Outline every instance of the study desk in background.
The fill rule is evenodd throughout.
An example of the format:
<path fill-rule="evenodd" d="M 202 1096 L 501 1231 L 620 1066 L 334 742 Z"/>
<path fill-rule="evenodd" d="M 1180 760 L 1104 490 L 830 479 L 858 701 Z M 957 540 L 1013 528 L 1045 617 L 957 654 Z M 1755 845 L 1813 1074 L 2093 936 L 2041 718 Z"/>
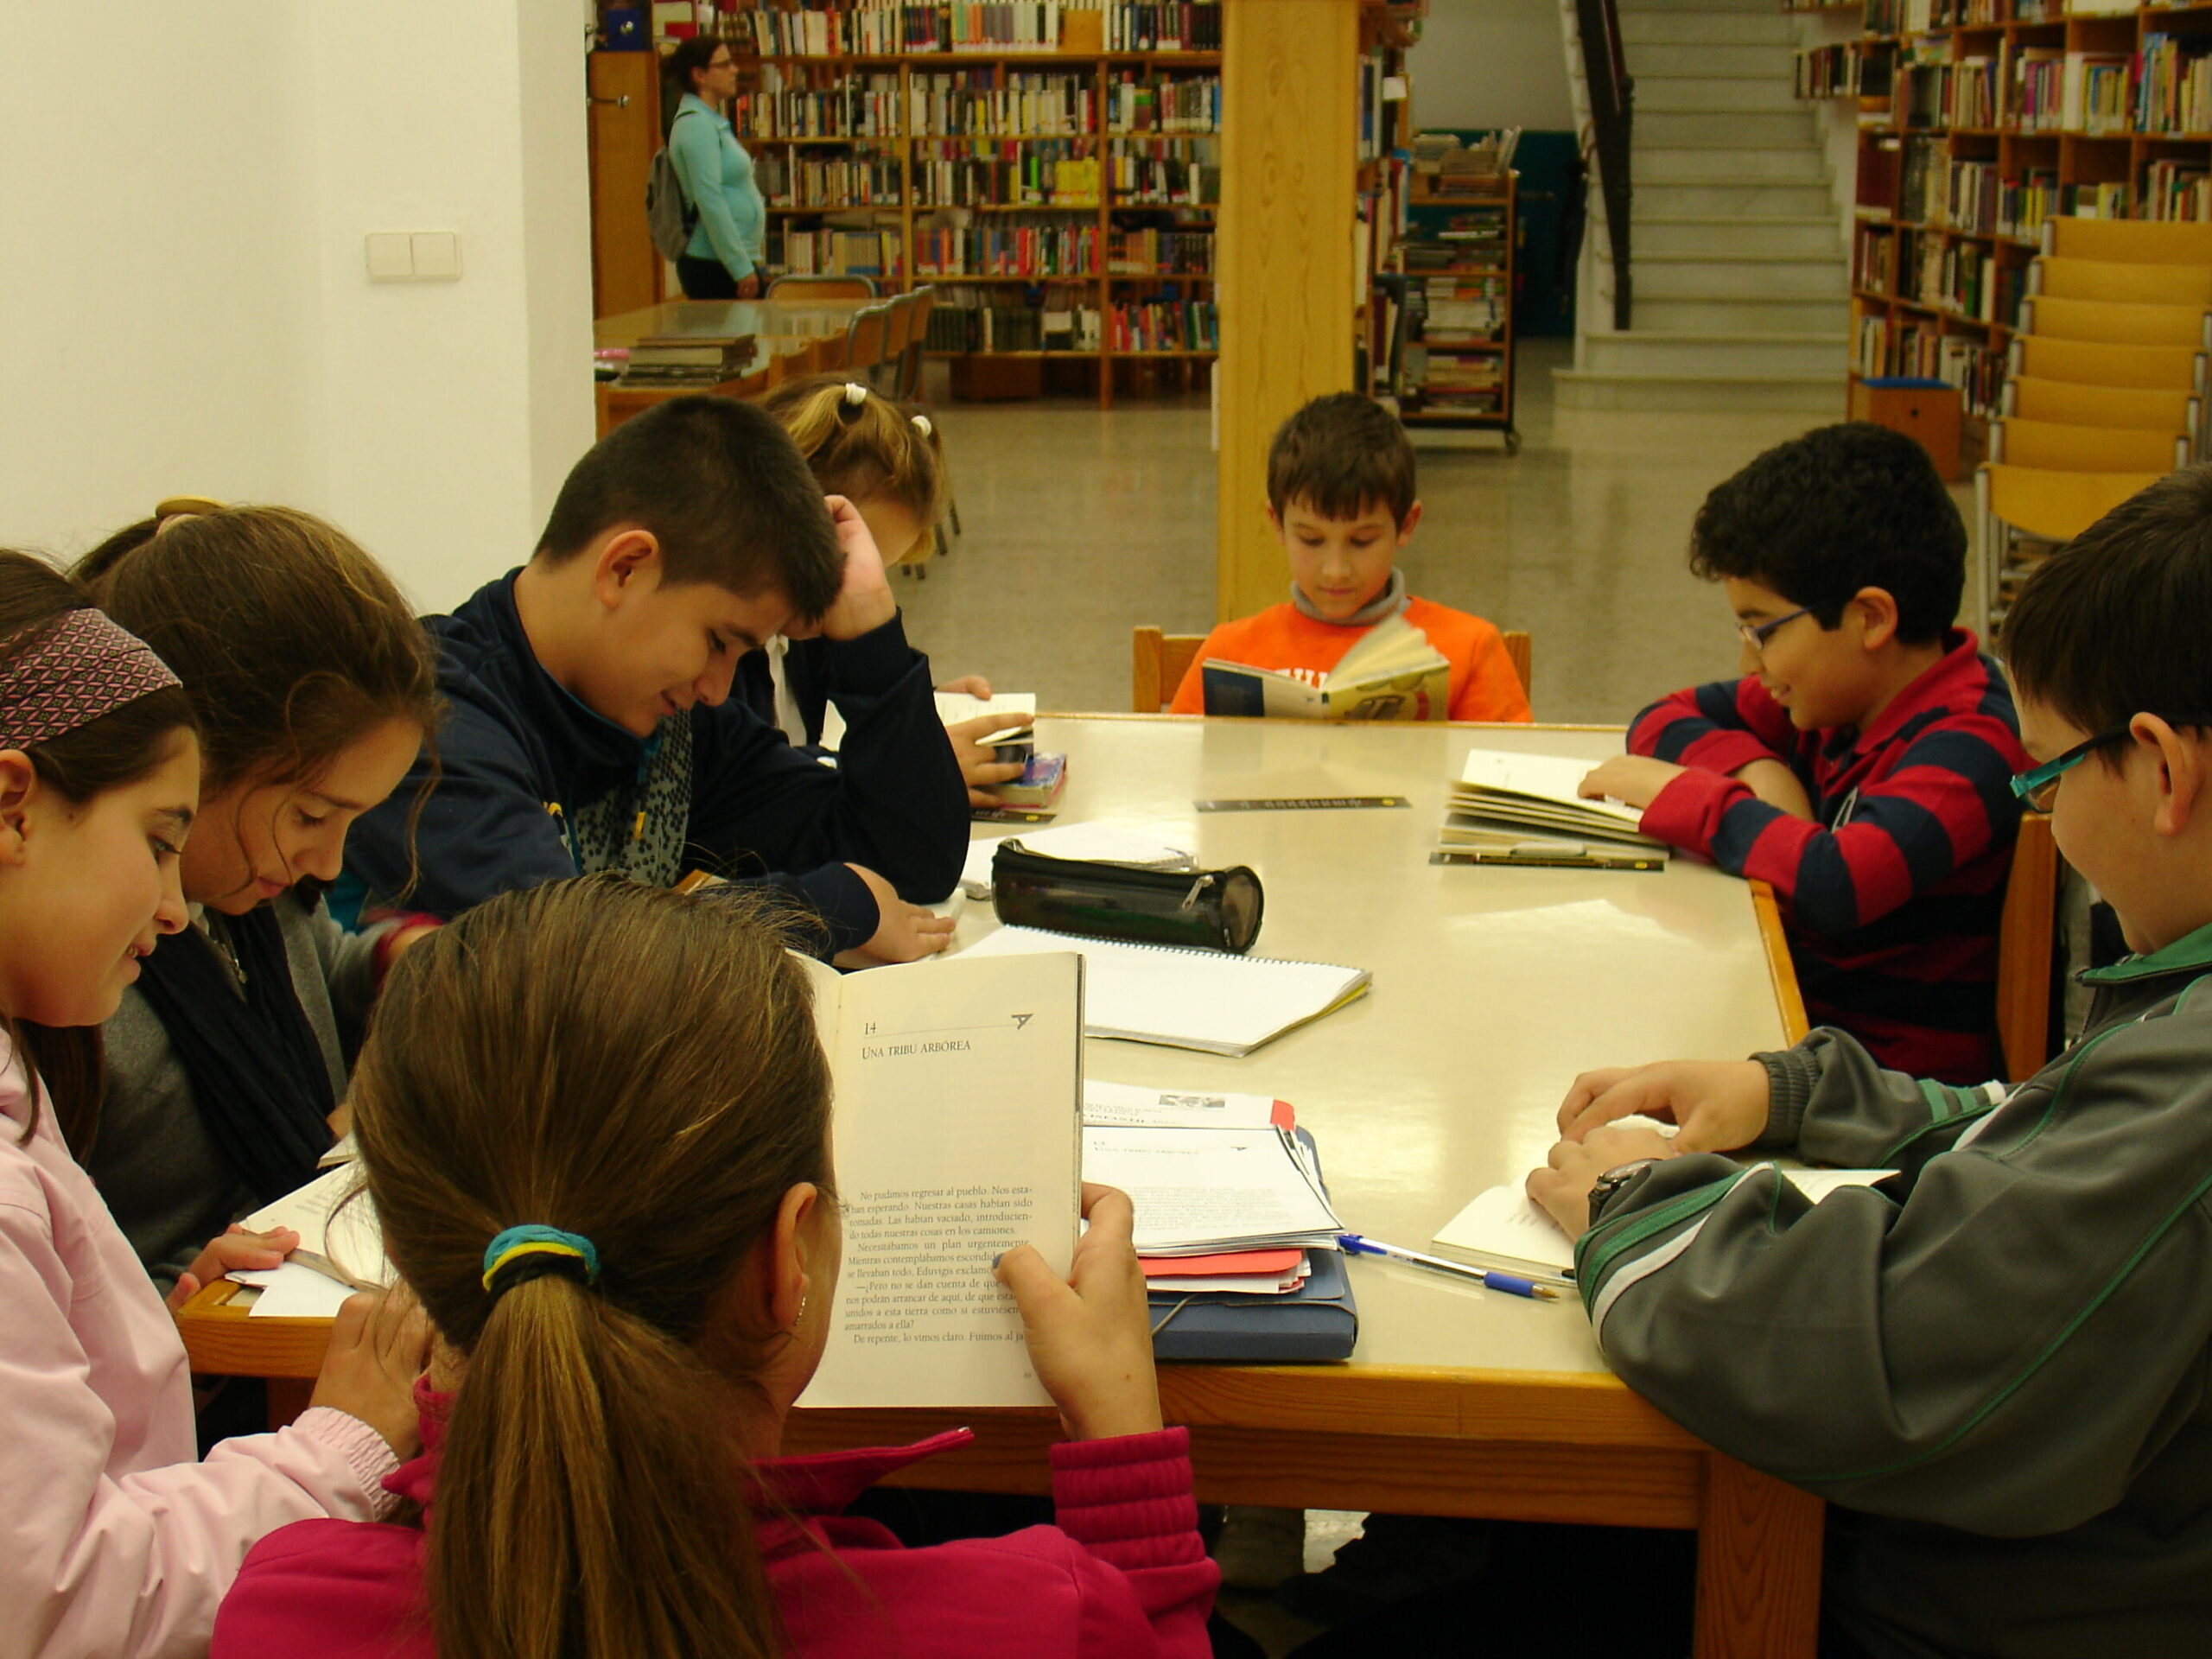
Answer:
<path fill-rule="evenodd" d="M 1521 1176 L 1548 1151 L 1558 1103 L 1578 1070 L 1662 1058 L 1738 1058 L 1801 1035 L 1804 1020 L 1770 895 L 1688 861 L 1656 874 L 1429 865 L 1446 783 L 1474 745 L 1602 756 L 1619 748 L 1614 728 L 1374 725 L 1096 715 L 1041 719 L 1038 745 L 1071 756 L 1061 820 L 1119 822 L 1193 851 L 1206 867 L 1246 862 L 1262 873 L 1267 901 L 1256 954 L 1364 965 L 1374 976 L 1370 995 L 1241 1059 L 1108 1040 L 1086 1042 L 1087 1075 L 1150 1086 L 1267 1092 L 1290 1102 L 1315 1135 L 1335 1206 L 1350 1229 L 1418 1248 L 1476 1192 Z M 1820 1502 L 1708 1448 L 1631 1393 L 1607 1370 L 1577 1303 L 1530 1303 L 1391 1262 L 1363 1259 L 1352 1268 L 1362 1327 L 1354 1357 L 1344 1365 L 1162 1366 L 1160 1386 L 1167 1421 L 1190 1424 L 1202 1500 L 1698 1529 L 1697 1654 L 1703 1659 L 1777 1659 L 1813 1654 L 1822 1524 Z M 786 1434 L 790 1451 L 904 1442 L 950 1426 L 976 1429 L 974 1446 L 930 1460 L 921 1484 L 1009 1491 L 1045 1490 L 1049 1412 L 799 1411 Z M 194 1299 L 181 1320 L 195 1370 L 311 1377 L 323 1351 L 321 1322 L 247 1319 L 219 1285 Z M 1407 809 L 1197 813 L 1197 798 L 1407 795 Z M 969 904 L 958 925 L 964 944 L 995 925 L 988 905 Z"/>
<path fill-rule="evenodd" d="M 651 335 L 705 338 L 754 335 L 754 356 L 742 375 L 705 390 L 715 395 L 749 397 L 760 396 L 782 382 L 828 366 L 832 350 L 844 340 L 850 315 L 865 301 L 812 299 L 796 300 L 701 301 L 676 300 L 598 320 L 594 324 L 595 348 L 626 346 Z M 653 404 L 685 391 L 663 388 L 623 387 L 610 381 L 596 385 L 598 436 Z"/>

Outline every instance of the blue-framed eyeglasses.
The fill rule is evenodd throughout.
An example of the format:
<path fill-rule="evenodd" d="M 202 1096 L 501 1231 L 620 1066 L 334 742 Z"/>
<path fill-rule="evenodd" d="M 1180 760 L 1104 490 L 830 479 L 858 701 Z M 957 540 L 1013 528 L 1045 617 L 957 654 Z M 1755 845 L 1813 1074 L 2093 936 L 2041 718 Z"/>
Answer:
<path fill-rule="evenodd" d="M 1776 632 L 1790 621 L 1812 613 L 1814 607 L 1806 606 L 1761 625 L 1740 620 L 1737 626 L 1736 632 L 1744 643 L 1755 652 L 1763 653 L 1766 643 Z"/>
<path fill-rule="evenodd" d="M 2009 781 L 2012 793 L 2037 812 L 2049 812 L 2059 779 L 2095 751 L 2128 739 L 2132 730 L 2133 715 L 2130 720 L 2094 734 L 2046 762 L 2030 770 L 2015 773 Z M 2180 729 L 2212 726 L 2212 716 L 2165 717 L 2168 724 Z"/>

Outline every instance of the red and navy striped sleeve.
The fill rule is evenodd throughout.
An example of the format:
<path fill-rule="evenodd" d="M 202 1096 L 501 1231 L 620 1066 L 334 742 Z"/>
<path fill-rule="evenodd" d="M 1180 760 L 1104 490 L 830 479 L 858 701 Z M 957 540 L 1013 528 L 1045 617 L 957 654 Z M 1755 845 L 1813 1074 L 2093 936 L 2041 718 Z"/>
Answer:
<path fill-rule="evenodd" d="M 1786 902 L 1793 925 L 1812 934 L 1832 934 L 1861 927 L 1935 890 L 2017 829 L 2018 808 L 2008 785 L 2020 751 L 2012 729 L 1993 709 L 1950 714 L 1930 709 L 1925 724 L 1904 741 L 1893 764 L 1859 789 L 1833 827 L 1796 817 L 1760 800 L 1741 782 L 1697 763 L 1667 785 L 1643 815 L 1643 832 L 1706 855 L 1729 872 L 1768 881 Z"/>
<path fill-rule="evenodd" d="M 1626 745 L 1629 752 L 1718 773 L 1732 772 L 1759 760 L 1775 760 L 1788 765 L 1800 739 L 1786 711 L 1769 695 L 1755 677 L 1738 680 L 1711 683 L 1676 692 L 1643 709 L 1631 724 Z"/>

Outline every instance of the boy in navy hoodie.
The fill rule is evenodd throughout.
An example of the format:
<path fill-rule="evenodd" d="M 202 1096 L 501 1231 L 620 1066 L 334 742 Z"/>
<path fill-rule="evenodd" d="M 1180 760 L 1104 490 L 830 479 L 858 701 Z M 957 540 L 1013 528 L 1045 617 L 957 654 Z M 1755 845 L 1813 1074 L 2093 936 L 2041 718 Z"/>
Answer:
<path fill-rule="evenodd" d="M 918 906 L 956 886 L 967 839 L 967 792 L 934 706 L 927 660 L 906 643 L 877 550 L 849 503 L 823 498 L 788 435 L 753 404 L 695 396 L 660 404 L 604 437 L 570 472 L 531 562 L 481 588 L 451 615 L 430 618 L 450 716 L 410 780 L 353 830 L 339 907 L 400 904 L 448 918 L 499 892 L 609 868 L 664 886 L 695 870 L 776 885 L 821 918 L 823 953 L 860 962 L 910 960 L 944 947 L 951 926 Z M 778 633 L 827 639 L 827 668 L 849 730 L 836 771 L 809 760 L 728 694 L 738 658 Z"/>

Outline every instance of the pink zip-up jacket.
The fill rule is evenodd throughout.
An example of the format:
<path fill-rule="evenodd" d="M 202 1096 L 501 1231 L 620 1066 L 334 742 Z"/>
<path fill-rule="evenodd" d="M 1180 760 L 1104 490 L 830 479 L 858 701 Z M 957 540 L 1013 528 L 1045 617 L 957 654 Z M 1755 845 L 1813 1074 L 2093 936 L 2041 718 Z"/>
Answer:
<path fill-rule="evenodd" d="M 1208 1659 L 1206 1625 L 1220 1577 L 1198 1535 L 1187 1430 L 1054 1446 L 1051 1462 L 1058 1525 L 909 1550 L 879 1524 L 839 1513 L 882 1476 L 973 1439 L 961 1429 L 907 1446 L 780 1459 L 754 1465 L 770 1500 L 759 1513 L 757 1535 L 793 1659 Z M 307 1521 L 273 1535 L 254 1548 L 217 1621 L 213 1659 L 435 1659 L 421 1591 L 424 1534 L 414 1527 Z M 394 1493 L 429 1504 L 447 1399 L 419 1385 L 426 1452 L 386 1481 Z"/>
<path fill-rule="evenodd" d="M 281 1433 L 228 1440 L 199 1462 L 186 1354 L 169 1313 L 90 1180 L 60 1139 L 49 1101 L 28 1141 L 32 1096 L 26 1071 L 0 1038 L 0 1659 L 148 1659 L 206 1653 L 218 1605 L 251 1547 L 270 1531 L 311 1516 L 372 1518 L 394 1502 L 381 1486 L 397 1463 L 381 1435 L 346 1413 L 315 1408 Z"/>

